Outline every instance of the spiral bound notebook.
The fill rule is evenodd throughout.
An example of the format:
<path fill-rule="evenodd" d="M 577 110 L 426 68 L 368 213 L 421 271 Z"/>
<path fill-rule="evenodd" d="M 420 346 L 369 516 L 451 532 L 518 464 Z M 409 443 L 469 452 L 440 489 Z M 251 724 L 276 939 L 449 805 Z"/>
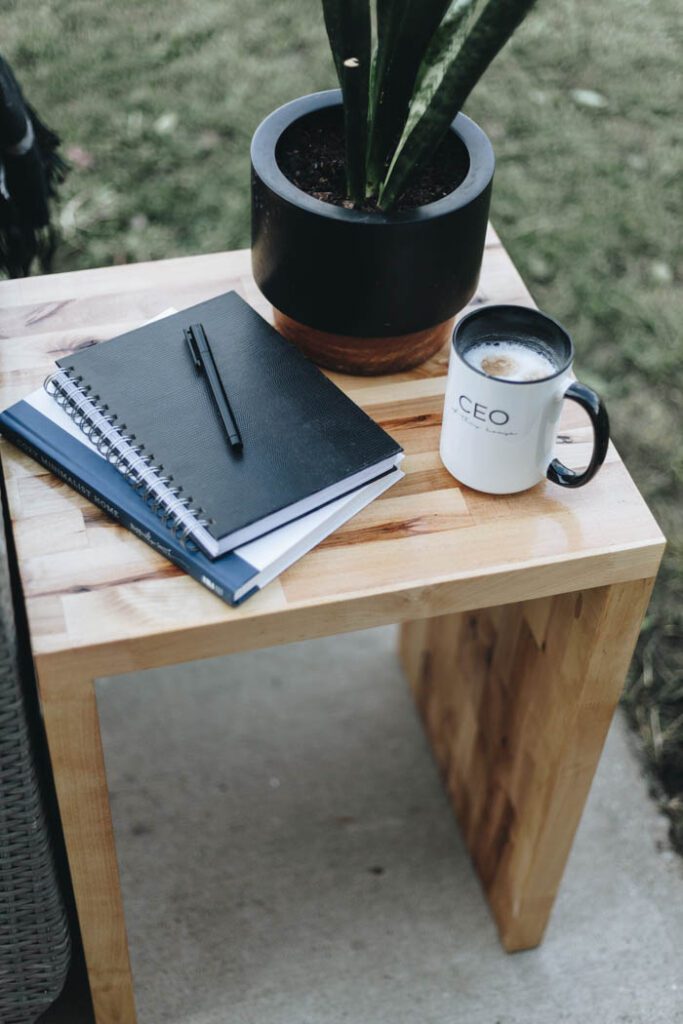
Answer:
<path fill-rule="evenodd" d="M 91 347 L 58 361 L 59 370 L 46 381 L 46 389 L 114 465 L 182 538 L 190 538 L 212 559 L 316 509 L 392 470 L 403 456 L 399 445 L 233 291 L 108 341 Z M 184 329 L 196 322 L 203 323 L 245 444 L 238 454 L 229 448 L 204 377 L 196 372 L 184 338 Z"/>

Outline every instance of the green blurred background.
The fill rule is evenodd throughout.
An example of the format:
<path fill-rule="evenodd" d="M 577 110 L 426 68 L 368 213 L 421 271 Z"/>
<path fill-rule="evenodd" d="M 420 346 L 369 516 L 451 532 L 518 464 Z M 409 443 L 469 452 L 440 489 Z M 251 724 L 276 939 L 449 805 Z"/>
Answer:
<path fill-rule="evenodd" d="M 567 324 L 577 342 L 579 375 L 602 392 L 609 403 L 615 439 L 669 538 L 669 547 L 625 701 L 666 790 L 659 795 L 674 821 L 674 838 L 683 850 L 683 558 L 681 400 L 683 392 L 683 357 L 680 232 L 683 87 L 676 37 L 680 0 L 542 0 L 477 88 L 465 108 L 491 136 L 498 159 L 491 217 L 541 307 Z M 263 116 L 290 98 L 336 84 L 318 0 L 116 0 L 0 0 L 3 52 L 13 64 L 32 103 L 61 134 L 72 166 L 58 214 L 62 237 L 54 269 L 65 270 L 246 246 L 249 242 L 248 150 L 251 134 Z"/>

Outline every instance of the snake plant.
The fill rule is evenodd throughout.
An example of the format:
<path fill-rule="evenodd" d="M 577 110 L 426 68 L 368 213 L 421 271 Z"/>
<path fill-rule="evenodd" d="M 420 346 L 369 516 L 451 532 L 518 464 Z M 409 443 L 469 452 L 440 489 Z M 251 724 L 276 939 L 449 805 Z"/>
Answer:
<path fill-rule="evenodd" d="M 347 193 L 352 202 L 375 198 L 378 208 L 385 211 L 395 205 L 414 174 L 431 158 L 476 83 L 532 7 L 536 0 L 322 0 L 326 27 L 343 96 L 346 145 Z"/>

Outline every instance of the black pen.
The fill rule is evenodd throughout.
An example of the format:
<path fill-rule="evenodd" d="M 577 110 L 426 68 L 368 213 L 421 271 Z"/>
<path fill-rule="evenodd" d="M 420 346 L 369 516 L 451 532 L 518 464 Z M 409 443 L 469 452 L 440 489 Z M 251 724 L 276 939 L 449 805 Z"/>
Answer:
<path fill-rule="evenodd" d="M 234 450 L 239 451 L 243 449 L 243 442 L 222 381 L 215 362 L 209 341 L 202 324 L 198 322 L 184 331 L 186 341 L 196 368 L 202 371 L 206 377 L 215 403 L 221 418 L 229 443 Z"/>

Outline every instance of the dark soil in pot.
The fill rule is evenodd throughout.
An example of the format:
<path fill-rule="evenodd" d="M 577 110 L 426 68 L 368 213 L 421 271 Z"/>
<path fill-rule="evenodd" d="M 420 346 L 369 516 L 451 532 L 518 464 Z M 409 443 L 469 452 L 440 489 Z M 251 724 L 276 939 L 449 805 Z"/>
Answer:
<path fill-rule="evenodd" d="M 359 209 L 368 212 L 377 212 L 377 206 L 374 198 L 360 204 L 351 204 L 346 195 L 344 126 L 341 108 L 327 108 L 314 112 L 294 123 L 283 134 L 276 149 L 276 159 L 282 171 L 295 186 L 318 200 L 342 207 Z M 394 208 L 395 212 L 418 208 L 442 198 L 454 191 L 466 177 L 469 167 L 469 158 L 466 148 L 458 138 L 449 133 L 444 139 L 430 164 L 419 173 Z"/>

